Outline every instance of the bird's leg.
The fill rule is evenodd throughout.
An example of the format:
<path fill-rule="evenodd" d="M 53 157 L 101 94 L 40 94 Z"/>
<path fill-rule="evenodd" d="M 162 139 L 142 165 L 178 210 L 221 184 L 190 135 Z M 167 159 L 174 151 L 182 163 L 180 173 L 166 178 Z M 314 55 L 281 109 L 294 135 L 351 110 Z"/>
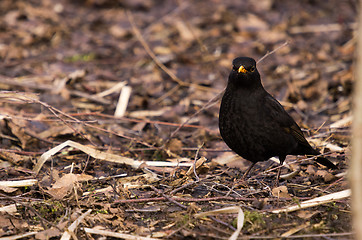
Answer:
<path fill-rule="evenodd" d="M 281 170 L 282 164 L 281 164 L 278 170 L 277 177 L 277 181 L 281 180 L 280 179 Z"/>
<path fill-rule="evenodd" d="M 253 162 L 252 164 L 247 170 L 244 174 L 242 178 L 241 179 L 241 180 L 245 180 L 245 179 L 249 173 L 252 168 L 253 168 L 256 163 L 257 162 Z"/>
<path fill-rule="evenodd" d="M 273 182 L 274 187 L 278 187 L 280 183 L 280 177 L 282 165 L 282 161 L 278 169 L 277 178 L 274 182 L 273 180 L 274 184 Z"/>
<path fill-rule="evenodd" d="M 281 169 L 283 165 L 283 163 L 285 160 L 286 156 L 279 156 L 280 166 L 278 170 L 277 177 L 277 179 L 278 183 L 280 179 Z"/>
<path fill-rule="evenodd" d="M 240 179 L 236 181 L 235 185 L 231 188 L 234 188 L 240 186 L 247 187 L 248 185 L 247 181 L 246 183 L 245 180 L 245 179 L 248 175 L 250 171 L 256 163 L 257 162 L 253 162 L 252 165 L 251 165 Z"/>

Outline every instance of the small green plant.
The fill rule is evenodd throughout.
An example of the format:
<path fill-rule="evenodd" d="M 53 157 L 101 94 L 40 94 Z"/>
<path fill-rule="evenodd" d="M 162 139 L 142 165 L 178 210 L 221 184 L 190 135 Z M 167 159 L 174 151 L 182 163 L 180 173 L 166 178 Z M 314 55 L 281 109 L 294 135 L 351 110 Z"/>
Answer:
<path fill-rule="evenodd" d="M 300 208 L 300 200 L 298 198 L 294 197 L 293 196 L 292 201 L 298 205 Z"/>
<path fill-rule="evenodd" d="M 190 223 L 190 215 L 188 214 L 178 214 L 175 216 L 177 219 L 176 227 L 177 225 L 177 227 L 181 227 L 186 225 L 190 225 L 187 223 Z"/>
<path fill-rule="evenodd" d="M 266 223 L 264 220 L 264 216 L 263 214 L 256 211 L 251 211 L 253 212 L 248 211 L 244 211 L 245 217 L 245 229 L 246 229 L 250 232 L 254 232 L 258 230 L 262 229 L 266 227 Z"/>
<path fill-rule="evenodd" d="M 97 213 L 104 214 L 108 214 L 110 213 L 106 210 L 98 210 Z"/>
<path fill-rule="evenodd" d="M 73 63 L 71 62 L 76 62 L 80 61 L 87 62 L 94 60 L 96 56 L 95 53 L 89 53 L 87 54 L 76 54 L 72 56 L 68 57 L 65 58 L 65 61 L 68 62 Z"/>

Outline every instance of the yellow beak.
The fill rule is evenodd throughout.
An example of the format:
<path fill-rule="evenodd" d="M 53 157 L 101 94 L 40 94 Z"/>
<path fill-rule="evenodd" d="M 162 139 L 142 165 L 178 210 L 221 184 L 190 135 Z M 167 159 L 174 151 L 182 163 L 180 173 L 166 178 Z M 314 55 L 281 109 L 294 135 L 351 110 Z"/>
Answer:
<path fill-rule="evenodd" d="M 245 73 L 248 71 L 242 66 L 240 66 L 238 70 L 239 73 Z"/>

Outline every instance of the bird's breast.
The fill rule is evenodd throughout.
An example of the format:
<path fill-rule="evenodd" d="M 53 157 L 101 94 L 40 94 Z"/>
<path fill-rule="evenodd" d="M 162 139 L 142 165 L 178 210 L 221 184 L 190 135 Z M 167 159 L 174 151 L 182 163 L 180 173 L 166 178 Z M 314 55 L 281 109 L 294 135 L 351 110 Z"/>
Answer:
<path fill-rule="evenodd" d="M 226 91 L 223 97 L 220 108 L 219 119 L 219 125 L 220 133 L 226 144 L 235 152 L 243 157 L 248 159 L 250 154 L 248 149 L 256 149 L 258 144 L 254 144 L 260 142 L 260 138 L 258 138 L 258 133 L 264 126 L 259 110 L 260 106 L 256 103 L 255 98 L 251 102 L 246 93 L 244 96 L 242 93 L 236 94 L 233 92 Z"/>

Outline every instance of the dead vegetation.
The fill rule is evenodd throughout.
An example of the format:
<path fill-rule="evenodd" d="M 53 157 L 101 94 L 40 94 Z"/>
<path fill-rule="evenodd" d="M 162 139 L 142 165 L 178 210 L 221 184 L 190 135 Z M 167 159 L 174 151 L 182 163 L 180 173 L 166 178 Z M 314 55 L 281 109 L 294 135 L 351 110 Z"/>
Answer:
<path fill-rule="evenodd" d="M 0 239 L 11 237 L 34 239 L 95 239 L 100 237 L 134 239 L 207 239 L 314 238 L 349 239 L 352 235 L 347 175 L 351 113 L 351 93 L 353 85 L 353 56 L 355 49 L 356 5 L 354 1 L 246 1 L 159 1 L 61 0 L 21 1 L 1 0 L 0 5 L 0 72 L 0 150 Z M 338 166 L 338 170 L 329 171 L 304 157 L 288 157 L 282 173 L 285 180 L 276 187 L 275 176 L 279 165 L 271 160 L 257 165 L 245 182 L 237 182 L 250 163 L 235 157 L 221 140 L 218 131 L 218 95 L 224 90 L 232 59 L 238 56 L 249 56 L 259 59 L 276 49 L 258 64 L 265 88 L 277 98 L 305 131 L 309 141 Z"/>

